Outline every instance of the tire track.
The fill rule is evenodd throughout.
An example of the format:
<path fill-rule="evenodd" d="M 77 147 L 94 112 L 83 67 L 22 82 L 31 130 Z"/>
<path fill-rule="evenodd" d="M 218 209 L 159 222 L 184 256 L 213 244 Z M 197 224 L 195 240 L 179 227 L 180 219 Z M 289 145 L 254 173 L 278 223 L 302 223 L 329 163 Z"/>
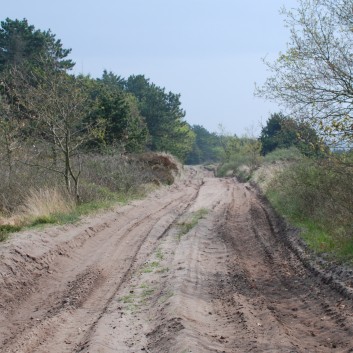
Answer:
<path fill-rule="evenodd" d="M 304 353 L 353 352 L 353 311 L 352 302 L 302 260 L 289 242 L 286 230 L 268 207 L 252 188 L 230 179 L 216 179 L 204 172 L 190 170 L 185 178 L 167 190 L 162 190 L 145 200 L 139 201 L 97 222 L 92 229 L 72 234 L 72 239 L 59 244 L 52 257 L 42 258 L 20 248 L 12 251 L 15 262 L 4 262 L 11 277 L 17 273 L 17 261 L 26 262 L 43 273 L 37 280 L 33 293 L 29 290 L 28 298 L 18 308 L 18 312 L 0 309 L 6 316 L 0 317 L 0 333 L 7 333 L 0 352 L 47 353 L 110 352 L 133 353 L 139 351 L 154 353 L 208 352 L 221 353 L 267 352 L 272 353 Z M 178 237 L 178 224 L 188 220 L 200 209 L 207 209 L 208 213 L 186 234 Z M 140 302 L 133 310 L 129 309 L 128 299 L 133 296 Z M 158 262 L 158 270 L 141 271 L 147 264 L 152 265 Z"/>
<path fill-rule="evenodd" d="M 245 191 L 247 202 L 239 202 L 240 197 L 234 197 L 226 213 L 226 228 L 219 232 L 235 251 L 235 260 L 230 265 L 232 280 L 227 285 L 223 285 L 223 292 L 230 302 L 224 304 L 223 312 L 234 312 L 231 307 L 236 307 L 240 325 L 241 335 L 236 335 L 242 344 L 238 344 L 235 351 L 270 352 L 332 352 L 333 348 L 336 352 L 349 352 L 352 348 L 352 304 L 323 283 L 302 265 L 295 254 L 286 246 L 285 235 L 280 233 L 283 230 L 270 221 L 267 211 L 254 193 Z"/>
<path fill-rule="evenodd" d="M 141 202 L 134 210 L 136 214 L 128 221 L 132 211 L 128 211 L 126 216 L 120 214 L 119 221 L 115 217 L 100 230 L 96 232 L 78 247 L 67 249 L 65 256 L 66 261 L 56 264 L 57 270 L 49 279 L 41 279 L 38 284 L 41 291 L 33 294 L 17 313 L 11 317 L 7 315 L 6 328 L 10 320 L 12 331 L 3 339 L 2 352 L 42 352 L 54 351 L 51 345 L 50 340 L 62 345 L 60 352 L 71 352 L 80 350 L 84 341 L 104 313 L 109 303 L 124 281 L 128 278 L 132 271 L 142 245 L 149 237 L 155 243 L 185 210 L 196 196 L 203 180 L 196 178 L 191 182 L 187 177 L 188 186 L 182 184 L 173 188 L 172 193 L 168 192 L 151 207 L 145 207 L 148 203 Z M 84 327 L 85 334 L 71 333 L 70 328 Z M 58 282 L 61 290 L 57 290 L 50 294 L 52 285 Z M 33 315 L 33 307 L 41 309 Z M 46 296 L 43 291 L 46 286 L 49 290 Z M 102 287 L 108 292 L 102 294 Z M 119 225 L 123 225 L 120 229 L 116 229 Z M 98 249 L 100 245 L 104 245 L 102 249 Z M 55 277 L 60 271 L 60 277 Z M 88 328 L 87 322 L 92 322 Z"/>

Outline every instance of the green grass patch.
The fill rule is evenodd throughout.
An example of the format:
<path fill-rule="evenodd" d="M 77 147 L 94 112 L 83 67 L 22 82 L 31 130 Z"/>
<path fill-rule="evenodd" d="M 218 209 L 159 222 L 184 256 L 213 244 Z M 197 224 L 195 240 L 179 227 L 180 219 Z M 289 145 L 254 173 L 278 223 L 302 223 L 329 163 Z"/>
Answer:
<path fill-rule="evenodd" d="M 303 159 L 303 155 L 301 153 L 296 147 L 293 146 L 289 148 L 278 148 L 271 152 L 267 154 L 263 157 L 263 162 L 266 163 L 274 163 L 280 161 L 298 161 L 302 159 Z"/>
<path fill-rule="evenodd" d="M 337 252 L 338 257 L 342 262 L 346 262 L 350 264 L 351 265 L 353 265 L 353 239 L 351 238 L 349 239 L 343 239 L 340 246 L 338 251 Z"/>
<path fill-rule="evenodd" d="M 161 249 L 162 248 L 158 248 L 156 252 L 156 256 L 159 260 L 163 260 L 164 259 L 164 255 Z"/>
<path fill-rule="evenodd" d="M 128 294 L 130 295 L 126 295 L 120 298 L 121 302 L 125 304 L 130 304 L 134 303 L 135 300 L 133 294 Z"/>
<path fill-rule="evenodd" d="M 285 217 L 288 221 L 296 227 L 301 229 L 300 236 L 311 250 L 318 254 L 325 254 L 331 259 L 343 263 L 349 263 L 353 265 L 353 238 L 347 235 L 347 230 L 343 228 L 334 227 L 327 221 L 319 219 L 313 219 L 307 214 L 301 213 L 293 202 L 293 199 L 290 199 L 285 202 L 285 198 L 278 192 L 272 190 L 267 193 L 267 197 L 278 213 Z"/>
<path fill-rule="evenodd" d="M 335 242 L 331 235 L 326 229 L 315 222 L 311 220 L 303 220 L 299 221 L 293 220 L 293 222 L 296 226 L 302 230 L 300 235 L 305 241 L 307 245 L 317 253 L 324 253 L 331 252 L 335 250 Z"/>
<path fill-rule="evenodd" d="M 148 300 L 150 300 L 153 295 L 156 291 L 156 288 L 152 287 L 151 284 L 145 283 L 143 283 L 140 287 L 142 290 L 139 295 L 138 301 L 139 305 L 143 305 L 147 304 Z"/>
<path fill-rule="evenodd" d="M 192 213 L 190 217 L 185 221 L 179 224 L 180 229 L 178 235 L 178 239 L 180 240 L 182 236 L 186 234 L 197 225 L 201 218 L 202 219 L 208 213 L 207 209 L 202 208 L 202 209 Z"/>
<path fill-rule="evenodd" d="M 58 223 L 56 218 L 55 215 L 47 215 L 45 216 L 41 216 L 36 218 L 32 221 L 31 226 L 43 225 L 48 224 L 53 224 Z"/>
<path fill-rule="evenodd" d="M 146 298 L 151 296 L 154 293 L 155 289 L 153 288 L 146 288 L 142 291 L 141 296 L 142 298 Z"/>
<path fill-rule="evenodd" d="M 332 230 L 317 222 L 308 219 L 299 221 L 294 219 L 291 222 L 297 227 L 302 230 L 300 234 L 301 237 L 306 243 L 310 249 L 319 254 L 326 254 L 328 258 L 343 263 L 348 263 L 353 264 L 353 238 L 340 237 Z"/>
<path fill-rule="evenodd" d="M 17 232 L 21 230 L 23 228 L 19 226 L 7 225 L 0 225 L 0 242 L 5 241 L 8 237 L 10 233 Z"/>
<path fill-rule="evenodd" d="M 126 305 L 127 310 L 131 311 L 129 312 L 133 312 L 136 311 L 139 307 L 139 305 L 140 304 L 136 303 L 136 299 L 133 292 L 129 294 L 124 296 L 120 298 L 120 301 L 124 304 Z"/>
<path fill-rule="evenodd" d="M 154 261 L 152 262 L 146 263 L 141 269 L 141 273 L 150 273 L 152 272 L 160 266 L 160 263 L 158 261 Z"/>

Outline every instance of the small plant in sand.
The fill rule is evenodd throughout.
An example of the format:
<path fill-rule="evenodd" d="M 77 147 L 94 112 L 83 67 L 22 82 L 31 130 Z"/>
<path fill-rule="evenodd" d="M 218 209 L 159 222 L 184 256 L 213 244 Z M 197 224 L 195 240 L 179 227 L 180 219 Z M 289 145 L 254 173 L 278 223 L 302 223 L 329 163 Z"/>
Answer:
<path fill-rule="evenodd" d="M 178 234 L 178 240 L 180 240 L 182 236 L 186 234 L 197 225 L 200 219 L 204 218 L 204 216 L 208 213 L 207 209 L 202 208 L 202 209 L 192 213 L 190 217 L 185 221 L 179 224 L 180 228 L 180 230 Z"/>

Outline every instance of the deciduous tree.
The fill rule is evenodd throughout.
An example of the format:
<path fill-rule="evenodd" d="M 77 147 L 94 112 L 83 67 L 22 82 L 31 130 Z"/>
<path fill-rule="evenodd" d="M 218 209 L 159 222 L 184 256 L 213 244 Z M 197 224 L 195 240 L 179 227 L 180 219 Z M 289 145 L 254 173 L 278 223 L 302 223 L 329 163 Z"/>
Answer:
<path fill-rule="evenodd" d="M 31 123 L 34 128 L 32 138 L 36 140 L 36 159 L 26 162 L 56 172 L 63 176 L 68 191 L 73 194 L 78 202 L 80 201 L 79 184 L 81 171 L 80 160 L 80 148 L 95 136 L 94 123 L 87 122 L 85 118 L 90 107 L 89 97 L 80 78 L 76 78 L 61 71 L 53 71 L 49 68 L 44 75 L 42 73 L 38 76 L 14 69 L 12 73 L 14 78 L 16 95 L 31 114 Z"/>
<path fill-rule="evenodd" d="M 290 10 L 283 9 L 286 24 L 290 31 L 290 40 L 285 53 L 279 55 L 275 62 L 265 62 L 272 74 L 266 81 L 264 85 L 257 90 L 257 94 L 272 100 L 276 100 L 288 109 L 292 117 L 302 120 L 307 121 L 329 141 L 336 144 L 341 142 L 346 145 L 353 143 L 353 33 L 352 29 L 353 15 L 353 0 L 298 0 L 298 8 Z"/>

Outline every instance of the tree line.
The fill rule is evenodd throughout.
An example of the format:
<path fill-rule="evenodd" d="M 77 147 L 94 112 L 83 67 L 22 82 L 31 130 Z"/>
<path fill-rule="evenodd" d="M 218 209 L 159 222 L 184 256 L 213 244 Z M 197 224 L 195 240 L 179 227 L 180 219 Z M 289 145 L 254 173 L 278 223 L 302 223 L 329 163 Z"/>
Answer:
<path fill-rule="evenodd" d="M 138 153 L 144 151 L 161 151 L 168 152 L 178 157 L 182 162 L 198 163 L 217 159 L 217 135 L 210 133 L 202 126 L 190 126 L 185 120 L 185 112 L 182 108 L 179 94 L 169 92 L 153 83 L 143 75 L 132 75 L 126 78 L 105 70 L 99 78 L 94 78 L 89 75 L 74 75 L 71 71 L 75 64 L 69 57 L 71 50 L 64 47 L 61 41 L 50 30 L 44 31 L 37 29 L 26 20 L 12 20 L 8 18 L 1 22 L 0 33 L 0 156 L 3 168 L 7 169 L 7 181 L 10 186 L 14 176 L 14 163 L 20 162 L 49 170 L 62 176 L 68 190 L 79 199 L 79 181 L 82 170 L 79 156 L 85 153 Z"/>
<path fill-rule="evenodd" d="M 99 78 L 94 78 L 89 75 L 74 75 L 71 71 L 75 64 L 69 57 L 71 50 L 64 48 L 62 43 L 50 30 L 44 31 L 37 29 L 25 20 L 12 20 L 8 18 L 0 24 L 0 157 L 3 165 L 7 170 L 7 177 L 9 184 L 13 178 L 13 164 L 20 159 L 22 163 L 50 170 L 62 176 L 68 190 L 79 198 L 78 186 L 82 170 L 79 156 L 85 153 L 137 153 L 145 151 L 165 151 L 177 156 L 183 163 L 196 164 L 210 162 L 229 161 L 231 155 L 239 150 L 241 146 L 252 153 L 256 150 L 264 155 L 277 147 L 297 146 L 304 154 L 319 153 L 324 145 L 317 134 L 318 129 L 308 121 L 298 120 L 295 114 L 291 118 L 280 113 L 273 114 L 263 128 L 259 139 L 226 134 L 222 131 L 213 134 L 200 125 L 192 126 L 185 121 L 185 112 L 182 108 L 179 94 L 169 92 L 153 83 L 143 75 L 132 75 L 126 78 L 105 70 Z M 274 81 L 268 80 L 262 92 L 275 94 Z M 325 124 L 324 131 L 332 131 L 334 126 L 342 127 L 337 120 L 329 126 Z"/>

